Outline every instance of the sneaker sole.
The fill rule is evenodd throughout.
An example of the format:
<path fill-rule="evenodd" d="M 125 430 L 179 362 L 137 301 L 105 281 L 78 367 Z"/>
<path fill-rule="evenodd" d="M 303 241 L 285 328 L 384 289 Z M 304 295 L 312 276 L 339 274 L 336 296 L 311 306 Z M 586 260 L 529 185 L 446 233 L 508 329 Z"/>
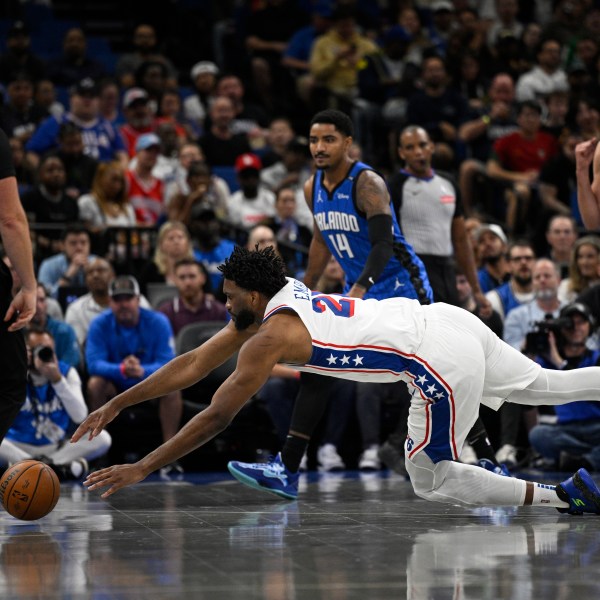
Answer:
<path fill-rule="evenodd" d="M 228 464 L 228 470 L 237 480 L 251 488 L 270 493 L 284 499 L 291 500 L 297 500 L 297 494 L 294 495 L 280 490 L 276 490 L 262 485 L 251 477 L 239 471 L 232 466 Z"/>

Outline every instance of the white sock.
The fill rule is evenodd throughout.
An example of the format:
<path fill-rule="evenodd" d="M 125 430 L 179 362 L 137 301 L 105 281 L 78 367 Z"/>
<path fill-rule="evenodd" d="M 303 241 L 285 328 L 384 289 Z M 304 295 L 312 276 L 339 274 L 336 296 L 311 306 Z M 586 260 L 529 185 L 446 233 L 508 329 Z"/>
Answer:
<path fill-rule="evenodd" d="M 560 500 L 556 492 L 556 487 L 552 485 L 537 483 L 533 482 L 534 487 L 532 503 L 533 506 L 541 506 L 539 505 L 550 506 L 560 508 L 569 508 L 569 503 Z"/>

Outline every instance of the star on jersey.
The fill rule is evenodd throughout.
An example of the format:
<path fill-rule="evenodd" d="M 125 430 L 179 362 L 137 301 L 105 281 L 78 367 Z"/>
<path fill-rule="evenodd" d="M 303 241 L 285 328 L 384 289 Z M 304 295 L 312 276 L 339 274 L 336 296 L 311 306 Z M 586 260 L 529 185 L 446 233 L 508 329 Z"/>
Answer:
<path fill-rule="evenodd" d="M 338 363 L 337 362 L 337 357 L 335 357 L 332 353 L 327 359 L 327 361 L 330 365 Z"/>
<path fill-rule="evenodd" d="M 427 393 L 429 394 L 433 394 L 437 389 L 435 385 L 431 385 L 427 387 Z"/>
<path fill-rule="evenodd" d="M 349 364 L 350 358 L 351 357 L 344 354 L 341 358 L 341 365 L 345 365 Z"/>
<path fill-rule="evenodd" d="M 396 280 L 394 286 L 394 290 L 396 290 L 400 287 L 403 287 L 404 285 L 404 283 L 401 283 L 396 277 Z"/>
<path fill-rule="evenodd" d="M 357 354 L 353 360 L 355 366 L 362 365 L 363 363 L 363 357 Z"/>

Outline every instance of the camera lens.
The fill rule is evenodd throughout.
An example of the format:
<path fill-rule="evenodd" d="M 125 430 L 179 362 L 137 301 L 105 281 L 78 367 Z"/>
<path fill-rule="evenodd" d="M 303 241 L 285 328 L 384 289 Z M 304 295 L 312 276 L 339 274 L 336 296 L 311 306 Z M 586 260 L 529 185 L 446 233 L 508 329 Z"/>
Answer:
<path fill-rule="evenodd" d="M 51 362 L 54 356 L 54 352 L 52 348 L 48 346 L 38 346 L 34 349 L 33 353 L 40 361 L 45 362 Z"/>

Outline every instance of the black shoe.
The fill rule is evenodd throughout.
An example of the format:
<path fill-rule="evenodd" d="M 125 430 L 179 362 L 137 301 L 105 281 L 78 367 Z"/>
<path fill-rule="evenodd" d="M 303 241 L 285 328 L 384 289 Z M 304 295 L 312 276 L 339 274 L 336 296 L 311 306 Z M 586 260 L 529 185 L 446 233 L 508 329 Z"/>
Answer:
<path fill-rule="evenodd" d="M 582 456 L 572 454 L 566 451 L 561 451 L 559 459 L 559 471 L 572 472 L 579 470 L 577 469 L 583 468 L 590 472 L 595 470 L 592 464 L 587 459 Z"/>
<path fill-rule="evenodd" d="M 59 465 L 50 463 L 49 465 L 55 472 L 60 482 L 73 481 L 78 481 L 84 479 L 89 472 L 88 464 L 86 459 L 81 458 L 68 463 Z"/>

